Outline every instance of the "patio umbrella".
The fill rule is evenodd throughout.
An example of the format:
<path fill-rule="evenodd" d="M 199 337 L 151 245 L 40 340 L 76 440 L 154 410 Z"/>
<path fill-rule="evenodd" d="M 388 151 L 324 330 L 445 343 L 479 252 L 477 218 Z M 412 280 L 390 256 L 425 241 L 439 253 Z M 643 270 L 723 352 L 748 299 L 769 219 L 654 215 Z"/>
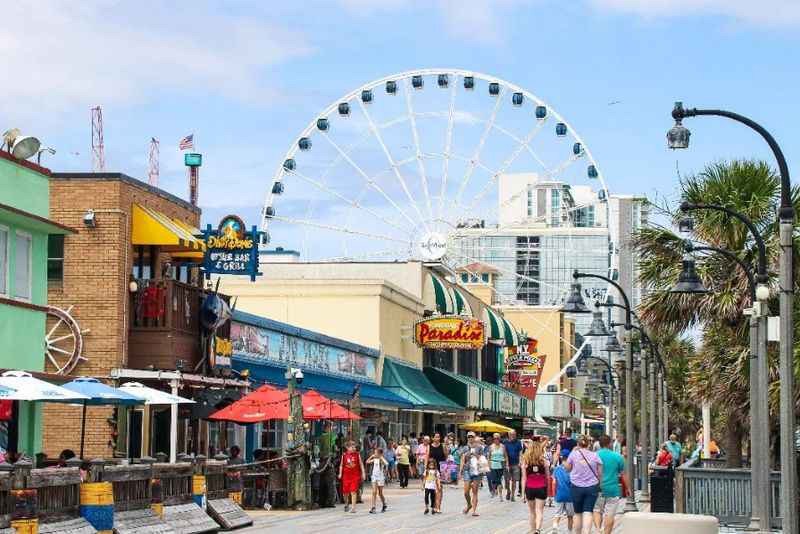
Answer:
<path fill-rule="evenodd" d="M 6 390 L 0 394 L 0 400 L 16 400 L 38 402 L 73 402 L 88 399 L 85 395 L 59 386 L 54 385 L 34 377 L 29 373 L 22 371 L 6 371 L 0 377 L 0 386 Z"/>
<path fill-rule="evenodd" d="M 119 389 L 139 399 L 143 400 L 145 405 L 166 405 L 194 403 L 194 400 L 188 399 L 152 388 L 143 385 L 137 382 L 129 382 L 122 385 Z"/>
<path fill-rule="evenodd" d="M 64 388 L 88 397 L 82 401 L 82 416 L 80 450 L 80 459 L 84 454 L 85 426 L 87 406 L 116 405 L 130 406 L 144 403 L 144 400 L 134 396 L 122 390 L 114 388 L 105 384 L 94 378 L 86 377 L 81 377 L 63 385 Z"/>
<path fill-rule="evenodd" d="M 482 420 L 462 425 L 462 429 L 470 431 L 489 433 L 506 433 L 511 431 L 514 429 L 488 420 Z"/>
<path fill-rule="evenodd" d="M 288 394 L 286 390 L 281 390 L 265 384 L 252 393 L 211 415 L 208 419 L 231 421 L 244 424 L 279 419 L 288 419 L 289 409 Z M 342 420 L 359 419 L 359 416 L 313 390 L 302 394 L 303 416 L 305 420 L 318 420 L 327 419 Z"/>

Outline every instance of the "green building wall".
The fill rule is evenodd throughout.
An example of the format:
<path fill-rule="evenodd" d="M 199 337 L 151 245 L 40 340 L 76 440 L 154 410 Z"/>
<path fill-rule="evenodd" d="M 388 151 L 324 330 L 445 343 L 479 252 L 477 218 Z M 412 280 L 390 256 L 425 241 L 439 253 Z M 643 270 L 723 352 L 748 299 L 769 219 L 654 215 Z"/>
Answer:
<path fill-rule="evenodd" d="M 45 367 L 44 343 L 46 324 L 46 314 L 42 311 L 0 303 L 0 368 L 34 371 L 43 371 Z M 49 178 L 45 175 L 0 157 L 0 203 L 45 218 L 49 217 Z M 9 230 L 7 293 L 0 296 L 13 299 L 15 294 L 16 232 L 21 231 L 31 235 L 32 241 L 31 304 L 43 306 L 47 304 L 47 234 L 33 229 L 26 223 L 30 220 L 22 215 L 0 214 L 0 225 Z M 41 451 L 42 407 L 37 403 L 19 402 L 18 415 L 18 449 L 31 456 Z"/>

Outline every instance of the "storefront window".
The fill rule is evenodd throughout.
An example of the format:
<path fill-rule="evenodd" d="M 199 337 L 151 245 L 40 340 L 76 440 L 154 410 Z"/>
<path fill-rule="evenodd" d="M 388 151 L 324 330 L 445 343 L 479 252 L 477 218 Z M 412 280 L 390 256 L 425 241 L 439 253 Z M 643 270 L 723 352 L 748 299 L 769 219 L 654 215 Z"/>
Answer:
<path fill-rule="evenodd" d="M 483 350 L 481 379 L 486 382 L 497 384 L 498 380 L 498 347 L 495 345 L 487 344 Z"/>
<path fill-rule="evenodd" d="M 476 350 L 458 350 L 458 370 L 459 374 L 470 377 L 477 378 L 478 360 L 478 354 Z"/>
<path fill-rule="evenodd" d="M 433 367 L 446 370 L 453 371 L 454 367 L 453 350 L 425 349 L 423 353 L 423 365 L 427 367 Z"/>
<path fill-rule="evenodd" d="M 286 422 L 282 420 L 271 420 L 261 424 L 261 435 L 260 444 L 261 448 L 272 449 L 281 449 L 283 446 L 283 441 L 286 430 Z"/>

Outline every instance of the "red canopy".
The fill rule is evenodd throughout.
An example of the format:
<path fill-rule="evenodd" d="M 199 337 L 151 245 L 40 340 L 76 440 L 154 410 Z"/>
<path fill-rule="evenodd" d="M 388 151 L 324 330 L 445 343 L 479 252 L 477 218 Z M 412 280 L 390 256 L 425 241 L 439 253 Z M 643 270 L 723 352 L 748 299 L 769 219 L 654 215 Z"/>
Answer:
<path fill-rule="evenodd" d="M 286 390 L 281 390 L 269 385 L 264 385 L 237 401 L 211 415 L 208 419 L 231 421 L 241 423 L 251 423 L 272 420 L 288 420 L 289 409 L 288 394 Z M 344 420 L 359 419 L 359 416 L 313 390 L 302 394 L 303 416 L 305 420 L 320 420 L 325 419 Z"/>

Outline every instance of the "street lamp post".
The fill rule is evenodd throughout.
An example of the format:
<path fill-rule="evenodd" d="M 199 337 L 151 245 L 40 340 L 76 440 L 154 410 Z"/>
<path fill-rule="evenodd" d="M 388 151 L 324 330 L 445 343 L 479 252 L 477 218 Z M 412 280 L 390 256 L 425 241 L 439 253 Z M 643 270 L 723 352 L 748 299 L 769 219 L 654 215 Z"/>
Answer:
<path fill-rule="evenodd" d="M 783 534 L 799 534 L 797 501 L 798 483 L 795 455 L 795 433 L 796 429 L 794 389 L 794 347 L 793 314 L 794 285 L 793 272 L 793 235 L 795 212 L 791 197 L 791 182 L 787 163 L 780 147 L 771 134 L 759 124 L 744 116 L 724 110 L 684 108 L 681 102 L 676 102 L 672 114 L 677 124 L 668 132 L 667 137 L 670 148 L 688 148 L 690 133 L 681 123 L 682 118 L 705 115 L 726 117 L 746 125 L 760 134 L 770 147 L 777 161 L 781 180 L 781 203 L 779 211 L 780 226 L 779 237 L 781 252 L 779 264 L 780 308 L 780 426 L 781 482 L 780 491 L 783 513 Z"/>
<path fill-rule="evenodd" d="M 580 272 L 576 270 L 573 273 L 574 284 L 573 289 L 564 308 L 571 304 L 573 308 L 578 304 L 582 304 L 584 310 L 588 311 L 579 292 L 580 286 L 576 280 L 583 278 L 595 278 L 609 283 L 617 289 L 623 298 L 625 307 L 626 353 L 626 374 L 625 378 L 626 386 L 625 404 L 626 416 L 626 438 L 628 445 L 628 458 L 626 462 L 626 472 L 629 483 L 633 483 L 634 478 L 633 459 L 635 452 L 635 441 L 633 437 L 633 419 L 631 415 L 633 411 L 632 392 L 633 357 L 632 348 L 632 340 L 630 334 L 632 313 L 628 296 L 619 284 L 607 277 L 600 275 Z M 635 497 L 632 490 L 626 500 L 624 512 L 637 511 Z M 576 284 L 579 289 L 576 293 L 575 289 Z"/>
<path fill-rule="evenodd" d="M 771 495 L 770 486 L 768 390 L 769 384 L 766 332 L 766 300 L 769 294 L 766 284 L 768 277 L 766 270 L 766 248 L 763 240 L 751 220 L 739 212 L 718 205 L 699 205 L 685 202 L 680 206 L 683 211 L 706 209 L 724 212 L 742 221 L 753 235 L 758 246 L 759 254 L 756 271 L 736 254 L 725 249 L 711 246 L 695 247 L 689 239 L 683 243 L 687 253 L 705 251 L 716 252 L 735 262 L 744 272 L 747 278 L 752 307 L 749 319 L 750 365 L 749 375 L 750 387 L 750 398 L 751 441 L 750 448 L 752 505 L 750 527 L 766 531 L 770 528 L 769 515 Z"/>

